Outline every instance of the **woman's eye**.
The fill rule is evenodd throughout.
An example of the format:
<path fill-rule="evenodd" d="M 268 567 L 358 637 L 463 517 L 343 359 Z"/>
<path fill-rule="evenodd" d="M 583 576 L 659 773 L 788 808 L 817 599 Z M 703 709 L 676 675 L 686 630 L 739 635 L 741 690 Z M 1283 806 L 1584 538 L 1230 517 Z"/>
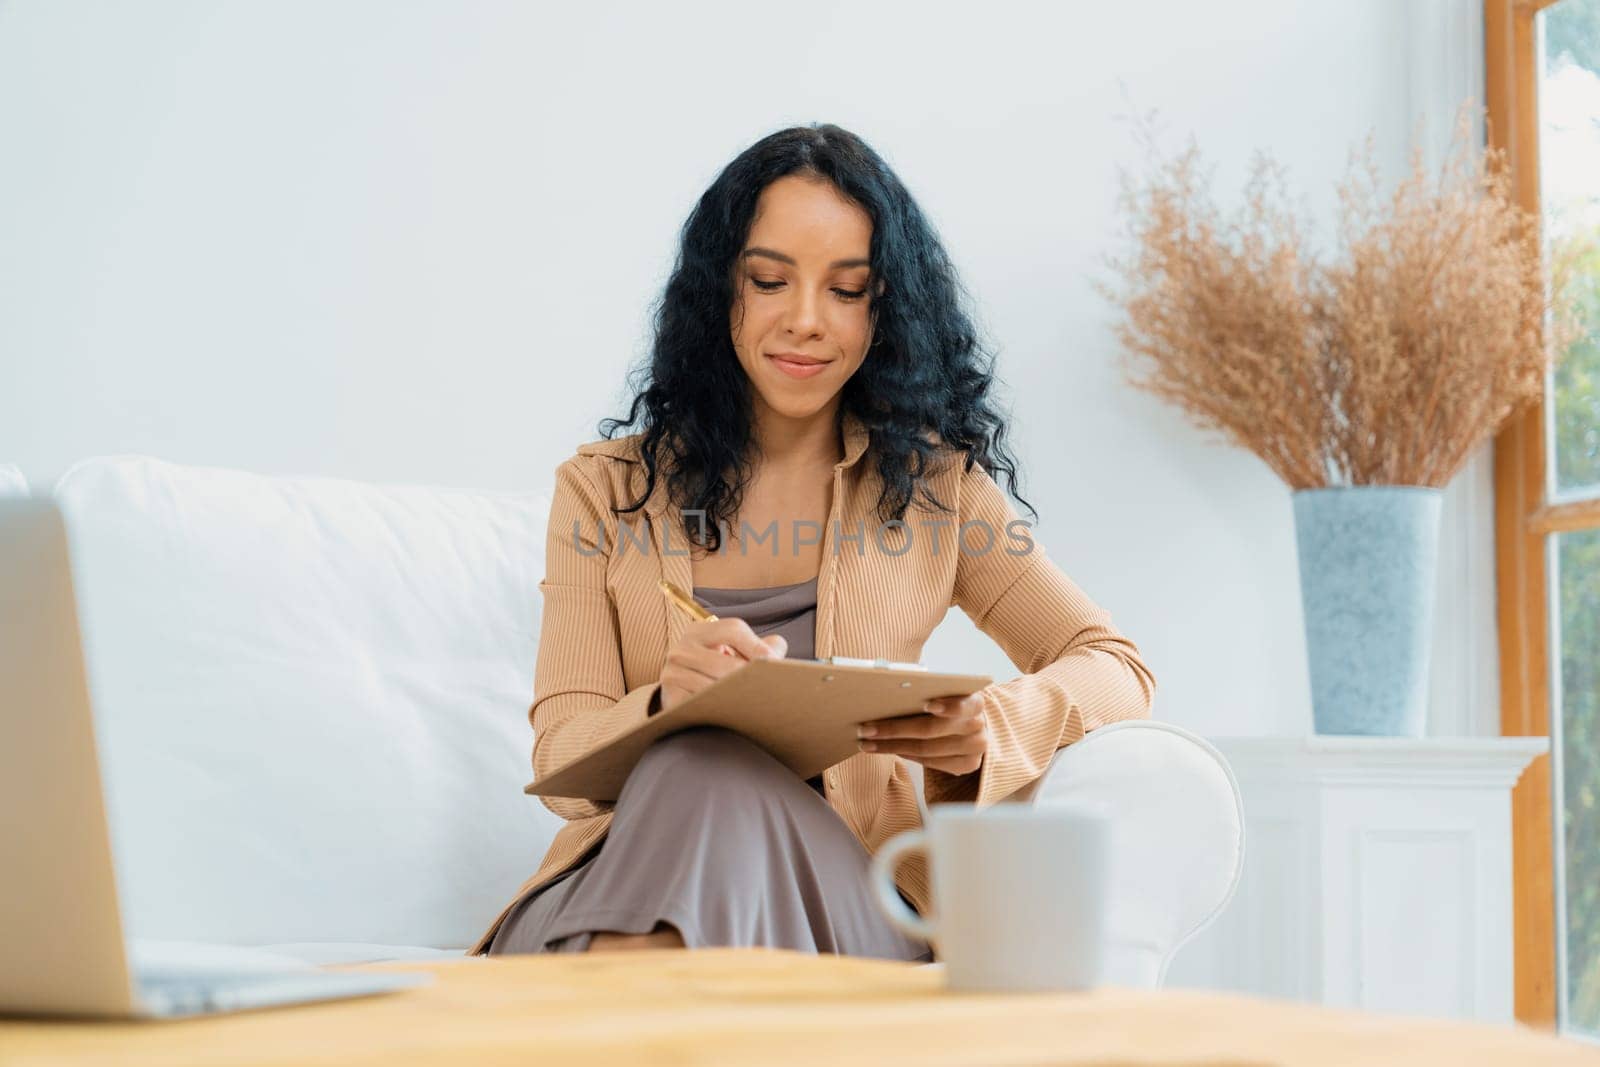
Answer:
<path fill-rule="evenodd" d="M 846 301 L 853 301 L 861 299 L 865 294 L 865 290 L 853 291 L 834 287 L 833 292 Z M 781 287 L 784 283 L 780 281 L 770 282 L 752 278 L 751 283 L 761 291 L 773 291 Z"/>

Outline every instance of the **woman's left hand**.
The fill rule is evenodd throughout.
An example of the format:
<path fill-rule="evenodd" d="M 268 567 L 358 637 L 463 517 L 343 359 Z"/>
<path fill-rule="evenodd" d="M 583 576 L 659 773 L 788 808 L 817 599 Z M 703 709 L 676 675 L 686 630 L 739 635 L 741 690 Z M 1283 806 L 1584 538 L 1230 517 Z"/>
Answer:
<path fill-rule="evenodd" d="M 972 773 L 980 768 L 988 747 L 988 735 L 982 695 L 980 691 L 964 696 L 933 698 L 926 702 L 924 712 L 865 722 L 858 729 L 858 744 L 862 751 L 898 754 L 934 769 L 957 775 Z"/>

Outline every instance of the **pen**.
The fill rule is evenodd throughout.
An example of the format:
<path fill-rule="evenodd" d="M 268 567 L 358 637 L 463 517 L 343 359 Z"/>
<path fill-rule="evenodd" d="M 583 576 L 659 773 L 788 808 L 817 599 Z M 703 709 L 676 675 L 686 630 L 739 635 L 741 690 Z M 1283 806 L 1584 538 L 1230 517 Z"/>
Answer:
<path fill-rule="evenodd" d="M 665 579 L 659 579 L 659 585 L 670 601 L 697 621 L 717 621 L 719 617 L 702 606 L 673 583 Z M 724 655 L 739 655 L 725 643 L 718 647 Z"/>
<path fill-rule="evenodd" d="M 669 599 L 697 621 L 716 621 L 719 617 L 706 609 L 691 597 L 687 595 L 673 583 L 665 579 L 659 579 L 659 585 Z"/>

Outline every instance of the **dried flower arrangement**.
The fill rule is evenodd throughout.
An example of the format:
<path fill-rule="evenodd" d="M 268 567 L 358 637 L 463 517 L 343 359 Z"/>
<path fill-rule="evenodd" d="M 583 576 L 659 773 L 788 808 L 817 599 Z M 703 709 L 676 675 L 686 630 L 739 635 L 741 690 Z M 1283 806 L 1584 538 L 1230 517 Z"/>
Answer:
<path fill-rule="evenodd" d="M 1371 134 L 1339 187 L 1339 257 L 1325 266 L 1313 253 L 1299 218 L 1282 203 L 1283 171 L 1270 157 L 1257 153 L 1240 215 L 1225 219 L 1199 188 L 1197 147 L 1160 167 L 1141 189 L 1123 175 L 1121 196 L 1135 248 L 1131 257 L 1107 259 L 1128 284 L 1123 292 L 1095 283 L 1125 314 L 1116 329 L 1131 384 L 1177 404 L 1194 423 L 1254 452 L 1293 490 L 1342 485 L 1443 486 L 1516 409 L 1540 395 L 1555 353 L 1564 352 L 1581 327 L 1568 287 L 1580 249 L 1570 244 L 1552 252 L 1547 289 L 1538 218 L 1514 203 L 1503 149 L 1474 150 L 1469 105 L 1462 105 L 1437 189 L 1430 189 L 1420 149 L 1412 149 L 1410 174 L 1381 206 Z"/>

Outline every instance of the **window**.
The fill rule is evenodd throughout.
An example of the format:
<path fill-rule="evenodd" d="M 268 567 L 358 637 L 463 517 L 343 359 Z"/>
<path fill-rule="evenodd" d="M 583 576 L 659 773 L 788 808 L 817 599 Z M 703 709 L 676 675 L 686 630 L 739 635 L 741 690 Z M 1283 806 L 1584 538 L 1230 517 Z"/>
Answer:
<path fill-rule="evenodd" d="M 1530 769 L 1514 795 L 1517 1016 L 1528 1023 L 1557 1023 L 1568 1032 L 1600 1038 L 1600 334 L 1600 253 L 1590 252 L 1575 280 L 1589 331 L 1571 347 L 1547 381 L 1543 401 L 1504 430 L 1495 443 L 1497 535 L 1503 733 L 1550 735 L 1553 754 Z M 1570 237 L 1600 236 L 1600 0 L 1487 0 L 1485 10 L 1486 78 L 1492 139 L 1508 151 L 1519 202 L 1542 217 L 1546 247 Z"/>
<path fill-rule="evenodd" d="M 1557 1012 L 1564 1028 L 1600 1037 L 1600 514 L 1591 526 L 1552 534 L 1550 588 L 1559 667 L 1552 680 L 1555 807 Z M 1563 0 L 1536 14 L 1540 203 L 1548 240 L 1600 234 L 1600 0 Z M 1600 499 L 1600 337 L 1590 332 L 1571 347 L 1549 381 L 1545 399 L 1547 448 L 1554 461 L 1546 493 L 1551 504 L 1592 504 Z M 1586 258 L 1577 280 L 1588 324 L 1600 327 L 1600 252 Z"/>

